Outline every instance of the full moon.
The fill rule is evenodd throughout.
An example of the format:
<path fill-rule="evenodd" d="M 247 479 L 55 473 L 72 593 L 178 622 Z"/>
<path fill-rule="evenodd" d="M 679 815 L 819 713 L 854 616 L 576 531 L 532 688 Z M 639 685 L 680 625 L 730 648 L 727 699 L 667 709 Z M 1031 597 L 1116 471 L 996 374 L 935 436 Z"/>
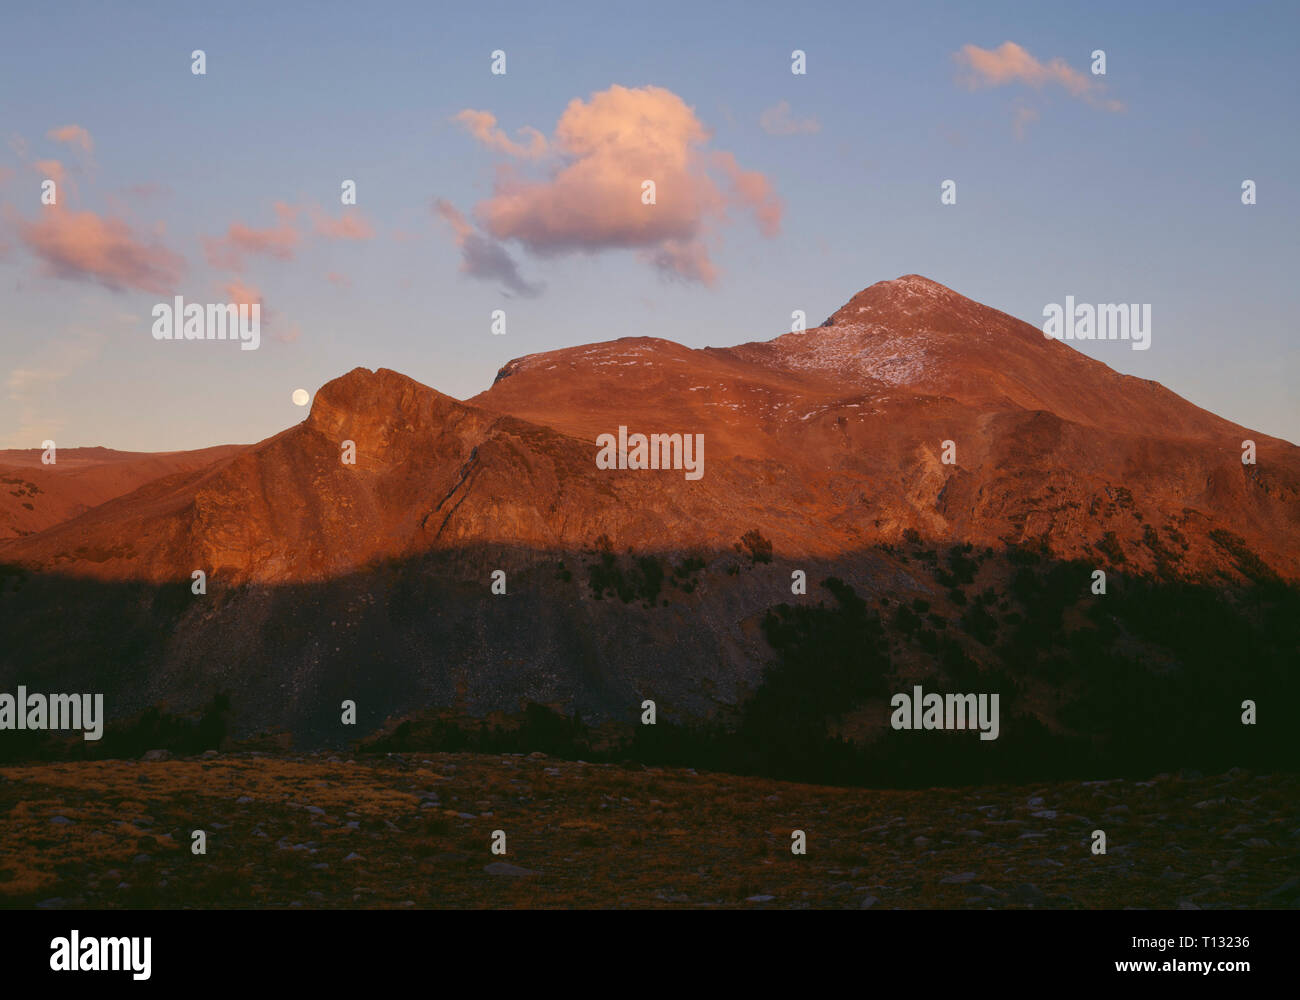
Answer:
<path fill-rule="evenodd" d="M 310 398 L 309 394 L 305 389 L 295 389 L 292 395 L 292 399 L 295 404 L 299 406 L 306 406 Z"/>

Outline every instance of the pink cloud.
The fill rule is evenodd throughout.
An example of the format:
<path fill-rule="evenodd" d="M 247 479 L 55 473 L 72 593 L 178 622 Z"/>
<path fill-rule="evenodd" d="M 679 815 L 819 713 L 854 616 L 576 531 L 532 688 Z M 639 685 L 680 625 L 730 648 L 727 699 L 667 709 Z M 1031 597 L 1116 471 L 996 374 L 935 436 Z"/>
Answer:
<path fill-rule="evenodd" d="M 271 339 L 286 343 L 290 343 L 298 339 L 302 332 L 298 323 L 288 324 L 281 313 L 268 307 L 263 294 L 259 288 L 236 278 L 219 284 L 222 300 L 237 306 L 260 305 L 259 313 L 261 325 Z"/>
<path fill-rule="evenodd" d="M 1039 90 L 1050 84 L 1060 85 L 1070 96 L 1081 99 L 1093 106 L 1109 111 L 1123 111 L 1123 102 L 1102 97 L 1106 88 L 1099 79 L 1075 70 L 1058 56 L 1045 65 L 1016 43 L 1006 41 L 996 49 L 989 50 L 970 44 L 965 45 L 953 57 L 967 70 L 959 80 L 973 90 L 981 86 L 996 87 L 1020 82 Z"/>
<path fill-rule="evenodd" d="M 370 224 L 358 210 L 346 211 L 337 219 L 330 218 L 319 207 L 313 206 L 310 211 L 316 233 L 330 239 L 361 240 L 374 238 L 374 231 Z"/>
<path fill-rule="evenodd" d="M 44 262 L 47 272 L 57 277 L 72 280 L 91 280 L 114 290 L 138 289 L 163 294 L 173 292 L 185 268 L 185 260 L 157 240 L 149 241 L 135 234 L 123 219 L 112 217 L 102 217 L 92 212 L 71 212 L 57 206 L 49 206 L 42 211 L 35 222 L 17 221 L 18 234 L 29 251 Z"/>
<path fill-rule="evenodd" d="M 70 124 L 62 127 L 50 130 L 47 134 L 47 138 L 60 142 L 77 146 L 89 154 L 93 149 L 93 139 L 88 131 L 80 125 Z"/>
<path fill-rule="evenodd" d="M 66 176 L 66 172 L 61 162 L 57 160 L 40 160 L 31 164 L 32 169 L 45 178 L 54 180 L 58 189 L 63 189 Z"/>
<path fill-rule="evenodd" d="M 351 279 L 346 275 L 338 272 L 330 271 L 325 274 L 326 280 L 337 287 L 342 288 L 349 288 L 351 285 Z"/>
<path fill-rule="evenodd" d="M 209 264 L 214 267 L 238 271 L 243 269 L 245 255 L 267 255 L 282 259 L 291 259 L 300 240 L 300 236 L 294 224 L 299 210 L 283 202 L 276 202 L 274 206 L 278 221 L 275 226 L 265 229 L 254 229 L 240 222 L 232 223 L 223 237 L 204 237 L 202 241 Z"/>
<path fill-rule="evenodd" d="M 769 237 L 778 236 L 783 210 L 783 202 L 776 196 L 768 179 L 760 172 L 742 170 L 731 152 L 719 151 L 712 156 L 714 164 L 725 173 L 737 202 L 752 211 L 762 234 Z"/>
<path fill-rule="evenodd" d="M 450 203 L 442 199 L 437 199 L 434 204 L 434 209 L 452 228 L 458 245 L 474 233 L 473 228 L 458 209 Z"/>
<path fill-rule="evenodd" d="M 637 249 L 664 274 L 709 284 L 717 277 L 707 248 L 728 221 L 729 207 L 752 213 L 763 236 L 774 236 L 779 230 L 783 206 L 762 173 L 742 170 L 731 153 L 704 150 L 710 133 L 680 96 L 660 87 L 628 88 L 615 85 L 584 100 L 573 99 L 559 118 L 550 146 L 556 160 L 544 179 L 530 180 L 504 168 L 497 176 L 493 196 L 475 206 L 475 216 L 490 236 L 499 241 L 516 240 L 531 252 L 541 255 L 599 251 L 614 248 Z M 648 205 L 642 201 L 643 181 L 655 182 L 656 204 Z M 719 172 L 725 184 L 720 187 L 712 172 Z"/>
<path fill-rule="evenodd" d="M 264 301 L 261 291 L 254 286 L 245 284 L 238 279 L 233 279 L 221 286 L 228 302 L 238 305 L 247 305 L 260 304 Z"/>
<path fill-rule="evenodd" d="M 545 137 L 533 127 L 522 127 L 517 133 L 528 141 L 526 146 L 511 140 L 503 130 L 497 127 L 497 119 L 490 112 L 465 109 L 451 119 L 461 124 L 476 138 L 490 148 L 515 156 L 532 159 L 539 158 L 547 153 L 547 143 Z"/>

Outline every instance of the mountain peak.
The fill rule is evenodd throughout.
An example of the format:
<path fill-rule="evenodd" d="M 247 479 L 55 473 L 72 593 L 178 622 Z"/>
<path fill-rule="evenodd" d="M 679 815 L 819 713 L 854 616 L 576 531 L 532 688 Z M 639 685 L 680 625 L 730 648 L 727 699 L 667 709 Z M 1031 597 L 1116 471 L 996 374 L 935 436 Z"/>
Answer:
<path fill-rule="evenodd" d="M 880 281 L 860 291 L 817 328 L 793 331 L 761 344 L 740 345 L 734 353 L 788 370 L 814 372 L 863 384 L 904 385 L 938 391 L 945 389 L 956 369 L 951 363 L 955 352 L 967 356 L 971 339 L 990 347 L 994 329 L 1009 321 L 1018 328 L 1026 325 L 978 303 L 927 277 L 912 272 L 891 280 Z"/>
<path fill-rule="evenodd" d="M 360 442 L 362 435 L 387 441 L 395 431 L 408 431 L 442 422 L 450 412 L 466 410 L 462 403 L 400 373 L 382 367 L 374 370 L 358 367 L 322 386 L 315 396 L 306 425 L 332 438 L 351 438 Z"/>
<path fill-rule="evenodd" d="M 895 279 L 878 282 L 875 285 L 891 286 L 906 289 L 936 289 L 949 294 L 957 294 L 946 286 L 925 276 L 910 272 Z"/>
<path fill-rule="evenodd" d="M 914 315 L 931 310 L 962 305 L 971 301 L 943 284 L 918 274 L 906 274 L 894 279 L 877 282 L 857 293 L 824 323 L 823 327 L 859 322 L 869 314 L 890 313 Z"/>

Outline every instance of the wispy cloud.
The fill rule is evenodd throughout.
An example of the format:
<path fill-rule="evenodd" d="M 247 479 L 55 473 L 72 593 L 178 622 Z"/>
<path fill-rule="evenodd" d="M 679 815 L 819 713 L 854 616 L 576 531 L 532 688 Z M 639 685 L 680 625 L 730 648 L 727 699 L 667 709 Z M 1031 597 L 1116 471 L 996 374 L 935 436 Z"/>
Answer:
<path fill-rule="evenodd" d="M 731 201 L 751 211 L 762 235 L 772 238 L 779 233 L 784 204 L 776 195 L 770 182 L 762 172 L 743 170 L 731 152 L 717 150 L 710 158 L 710 162 L 725 175 L 731 195 Z"/>
<path fill-rule="evenodd" d="M 218 237 L 204 237 L 202 241 L 209 264 L 217 268 L 239 271 L 244 268 L 246 255 L 264 255 L 284 259 L 292 259 L 301 237 L 294 223 L 300 210 L 283 202 L 276 202 L 274 208 L 277 218 L 276 225 L 262 229 L 256 229 L 238 221 L 231 224 L 225 235 Z"/>
<path fill-rule="evenodd" d="M 46 137 L 55 141 L 72 145 L 87 153 L 93 152 L 94 143 L 90 134 L 84 127 L 74 124 L 70 124 L 49 131 Z"/>
<path fill-rule="evenodd" d="M 263 296 L 259 289 L 238 279 L 234 279 L 221 285 L 228 302 L 238 305 L 245 305 L 262 304 Z"/>
<path fill-rule="evenodd" d="M 818 133 L 821 128 L 820 122 L 815 118 L 796 119 L 793 115 L 788 101 L 782 100 L 777 104 L 764 110 L 760 116 L 759 123 L 764 131 L 773 136 L 788 136 Z"/>
<path fill-rule="evenodd" d="M 345 210 L 337 220 L 329 216 L 317 206 L 312 205 L 309 210 L 313 223 L 315 233 L 328 239 L 343 240 L 366 240 L 374 237 L 374 231 L 369 221 L 357 209 Z"/>
<path fill-rule="evenodd" d="M 1020 45 L 1009 40 L 995 49 L 984 49 L 972 44 L 965 44 L 954 56 L 961 70 L 959 81 L 970 89 L 1005 86 L 1018 83 L 1040 90 L 1049 86 L 1059 86 L 1070 96 L 1102 110 L 1116 112 L 1125 110 L 1123 102 L 1105 97 L 1106 86 L 1099 78 L 1074 69 L 1059 56 L 1046 63 L 1041 62 Z"/>
<path fill-rule="evenodd" d="M 46 133 L 47 138 L 70 147 L 73 155 L 82 170 L 90 173 L 96 169 L 93 154 L 95 142 L 88 130 L 78 124 L 71 124 L 53 129 Z"/>
<path fill-rule="evenodd" d="M 539 294 L 543 286 L 527 282 L 519 273 L 517 265 L 506 250 L 497 242 L 477 232 L 457 209 L 447 201 L 439 199 L 434 204 L 434 209 L 451 227 L 457 244 L 462 252 L 461 272 L 480 279 L 500 281 L 508 289 L 522 296 L 529 297 Z"/>
<path fill-rule="evenodd" d="M 249 256 L 260 256 L 291 260 L 310 234 L 329 240 L 359 241 L 374 238 L 375 232 L 369 220 L 356 209 L 346 210 L 338 217 L 331 217 L 318 205 L 295 206 L 278 200 L 273 206 L 276 218 L 275 224 L 264 228 L 255 228 L 240 221 L 233 222 L 221 237 L 203 237 L 202 241 L 208 262 L 213 267 L 226 270 L 244 271 Z M 299 225 L 299 217 L 304 214 L 310 218 L 310 229 Z"/>
<path fill-rule="evenodd" d="M 43 262 L 47 273 L 62 279 L 92 281 L 116 291 L 134 289 L 166 294 L 173 291 L 185 268 L 185 259 L 168 248 L 156 237 L 151 239 L 136 233 L 123 218 L 102 216 L 90 211 L 74 212 L 56 205 L 45 207 L 35 221 L 17 218 L 15 227 L 22 242 L 31 253 Z"/>
<path fill-rule="evenodd" d="M 1028 126 L 1039 119 L 1039 112 L 1031 107 L 1022 104 L 1015 108 L 1013 114 L 1013 130 L 1017 140 L 1024 140 Z"/>
<path fill-rule="evenodd" d="M 490 112 L 466 109 L 454 116 L 452 120 L 462 125 L 476 138 L 490 148 L 518 157 L 533 159 L 544 156 L 547 152 L 547 142 L 544 136 L 534 128 L 526 126 L 518 130 L 518 134 L 526 140 L 526 144 L 518 143 L 510 139 L 506 133 L 498 127 L 496 117 Z"/>
<path fill-rule="evenodd" d="M 41 176 L 55 181 L 56 191 L 64 189 L 67 177 L 66 170 L 60 160 L 38 160 L 30 164 L 31 169 Z M 56 204 L 59 202 L 56 197 Z"/>

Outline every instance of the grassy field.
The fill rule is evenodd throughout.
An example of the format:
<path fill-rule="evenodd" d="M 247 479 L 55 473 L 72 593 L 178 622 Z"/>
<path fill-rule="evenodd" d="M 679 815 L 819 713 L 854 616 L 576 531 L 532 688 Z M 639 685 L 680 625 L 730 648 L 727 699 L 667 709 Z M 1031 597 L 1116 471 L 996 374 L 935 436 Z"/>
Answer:
<path fill-rule="evenodd" d="M 1077 782 L 912 791 L 831 788 L 676 769 L 563 761 L 539 755 L 414 754 L 352 758 L 321 754 L 211 754 L 189 759 L 55 763 L 0 767 L 0 906 L 8 908 L 337 908 L 640 908 L 667 907 L 902 908 L 1287 908 L 1300 906 L 1300 777 L 1248 773 L 1159 775 L 1148 781 Z M 205 830 L 207 854 L 192 854 L 192 831 Z M 1092 853 L 1092 832 L 1105 831 L 1107 854 Z M 806 834 L 806 855 L 790 851 L 795 830 Z M 491 853 L 495 830 L 505 832 L 505 855 Z"/>

